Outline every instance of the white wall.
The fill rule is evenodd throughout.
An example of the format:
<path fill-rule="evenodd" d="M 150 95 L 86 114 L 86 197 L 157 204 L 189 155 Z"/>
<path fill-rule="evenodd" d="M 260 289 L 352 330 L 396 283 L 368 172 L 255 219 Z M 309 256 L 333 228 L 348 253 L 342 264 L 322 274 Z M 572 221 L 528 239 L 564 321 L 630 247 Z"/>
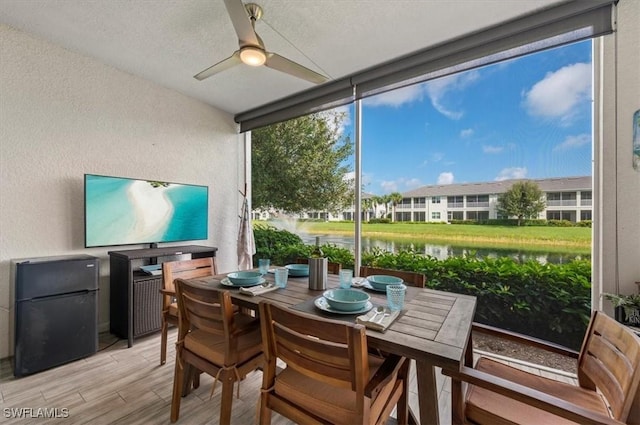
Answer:
<path fill-rule="evenodd" d="M 617 5 L 617 32 L 600 40 L 595 48 L 596 81 L 601 80 L 602 84 L 596 94 L 596 166 L 594 170 L 595 198 L 594 206 L 598 205 L 600 209 L 594 209 L 594 237 L 596 249 L 594 257 L 594 307 L 601 306 L 611 314 L 612 310 L 610 303 L 601 301 L 600 292 L 631 294 L 637 291 L 635 282 L 640 280 L 640 170 L 633 170 L 632 163 L 633 114 L 640 106 L 640 2 L 635 0 L 622 0 Z"/>
<path fill-rule="evenodd" d="M 100 329 L 108 329 L 109 309 L 108 248 L 84 249 L 83 214 L 83 174 L 92 173 L 208 185 L 210 200 L 209 240 L 194 243 L 219 247 L 219 270 L 230 271 L 237 267 L 235 243 L 237 232 L 239 208 L 238 190 L 243 187 L 241 170 L 243 141 L 231 116 L 200 102 L 8 27 L 0 24 L 0 359 L 13 354 L 13 307 L 10 259 L 18 258 L 85 253 L 99 257 L 101 261 L 100 300 Z"/>

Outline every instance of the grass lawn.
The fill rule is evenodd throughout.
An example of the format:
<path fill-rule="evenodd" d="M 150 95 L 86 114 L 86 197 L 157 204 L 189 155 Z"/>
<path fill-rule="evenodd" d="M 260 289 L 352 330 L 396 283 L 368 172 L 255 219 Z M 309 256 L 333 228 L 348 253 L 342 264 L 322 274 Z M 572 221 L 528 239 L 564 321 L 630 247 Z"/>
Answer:
<path fill-rule="evenodd" d="M 586 249 L 591 247 L 591 229 L 580 227 L 532 227 L 467 225 L 412 223 L 369 224 L 363 222 L 362 229 L 363 236 L 386 238 L 398 238 L 417 239 L 427 242 L 462 242 L 474 244 L 479 243 L 498 246 L 503 245 L 513 246 L 524 245 L 548 246 Z M 336 234 L 349 235 L 354 233 L 354 224 L 346 222 L 299 222 L 297 227 L 310 234 Z M 269 222 L 258 222 L 254 223 L 269 224 Z"/>

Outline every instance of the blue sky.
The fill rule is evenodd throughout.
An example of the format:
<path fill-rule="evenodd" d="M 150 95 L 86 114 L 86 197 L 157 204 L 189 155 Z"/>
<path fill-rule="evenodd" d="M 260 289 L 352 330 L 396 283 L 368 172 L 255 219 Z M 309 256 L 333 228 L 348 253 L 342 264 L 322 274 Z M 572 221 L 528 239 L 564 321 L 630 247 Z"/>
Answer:
<path fill-rule="evenodd" d="M 365 192 L 380 194 L 403 192 L 426 185 L 491 181 L 512 178 L 541 178 L 591 175 L 592 149 L 591 107 L 592 103 L 592 49 L 590 40 L 408 87 L 363 100 L 362 163 Z M 346 120 L 344 131 L 353 138 L 352 121 Z M 354 116 L 352 106 L 348 115 Z"/>

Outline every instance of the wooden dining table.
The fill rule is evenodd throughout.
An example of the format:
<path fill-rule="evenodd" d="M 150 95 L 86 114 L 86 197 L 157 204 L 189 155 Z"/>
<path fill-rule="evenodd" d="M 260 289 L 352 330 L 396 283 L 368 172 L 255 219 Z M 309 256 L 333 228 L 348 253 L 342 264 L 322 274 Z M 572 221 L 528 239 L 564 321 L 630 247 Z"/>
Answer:
<path fill-rule="evenodd" d="M 420 424 L 439 424 L 438 397 L 435 367 L 458 371 L 465 360 L 464 356 L 469 338 L 476 305 L 476 297 L 408 286 L 403 310 L 396 320 L 383 332 L 367 328 L 367 342 L 369 347 L 396 354 L 415 360 L 418 391 Z M 321 317 L 356 322 L 356 315 L 331 314 L 314 306 L 314 300 L 322 295 L 323 291 L 308 289 L 308 277 L 297 277 L 289 276 L 287 286 L 258 296 L 252 296 L 240 293 L 237 288 L 221 284 L 225 274 L 210 277 L 193 279 L 190 281 L 213 287 L 229 289 L 234 303 L 241 307 L 257 311 L 260 302 L 266 300 Z M 363 289 L 371 295 L 371 302 L 375 305 L 386 305 L 386 293 L 367 289 Z M 329 274 L 327 288 L 339 288 L 339 276 Z M 272 273 L 265 276 L 268 283 L 273 283 L 274 279 Z M 416 419 L 411 411 L 411 418 Z"/>

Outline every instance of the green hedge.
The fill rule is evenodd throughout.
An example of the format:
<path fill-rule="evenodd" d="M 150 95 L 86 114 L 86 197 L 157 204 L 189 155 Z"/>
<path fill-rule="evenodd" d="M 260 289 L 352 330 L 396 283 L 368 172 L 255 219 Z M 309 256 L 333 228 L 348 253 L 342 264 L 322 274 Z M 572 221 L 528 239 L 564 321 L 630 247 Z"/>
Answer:
<path fill-rule="evenodd" d="M 377 267 L 418 272 L 426 274 L 428 288 L 477 296 L 475 321 L 529 335 L 576 349 L 580 347 L 590 315 L 591 291 L 591 263 L 586 260 L 578 260 L 565 264 L 541 264 L 533 260 L 521 264 L 508 257 L 492 258 L 456 257 L 440 260 L 410 251 L 404 251 L 394 254 L 377 249 L 362 253 L 362 264 Z M 283 230 L 257 226 L 255 232 L 257 255 L 253 258 L 270 258 L 274 264 L 287 264 L 293 262 L 295 258 L 308 256 L 313 246 L 304 245 L 299 237 Z M 321 247 L 331 262 L 339 262 L 346 268 L 353 268 L 354 262 L 353 254 L 346 249 L 326 244 Z"/>
<path fill-rule="evenodd" d="M 527 219 L 521 221 L 521 226 L 534 227 L 532 226 L 549 227 L 591 227 L 591 220 L 584 220 L 580 222 L 573 222 L 566 220 L 556 220 L 534 219 Z M 450 220 L 450 224 L 473 225 L 483 225 L 506 226 L 518 226 L 518 219 L 488 219 L 486 220 Z"/>

